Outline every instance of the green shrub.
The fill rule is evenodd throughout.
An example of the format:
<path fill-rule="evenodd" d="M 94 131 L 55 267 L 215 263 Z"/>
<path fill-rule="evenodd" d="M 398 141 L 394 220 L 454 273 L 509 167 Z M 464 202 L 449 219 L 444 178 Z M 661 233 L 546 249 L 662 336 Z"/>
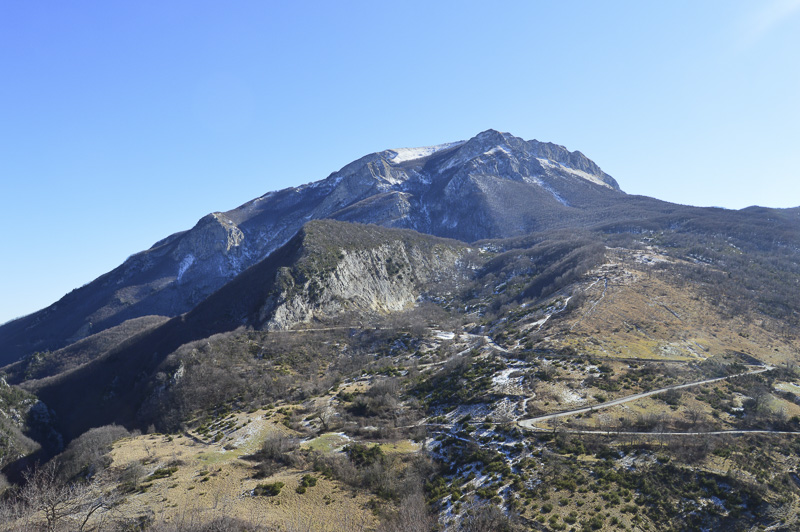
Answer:
<path fill-rule="evenodd" d="M 301 480 L 300 484 L 295 491 L 300 494 L 304 494 L 307 490 L 307 488 L 315 486 L 317 483 L 317 478 L 311 475 L 304 475 Z"/>
<path fill-rule="evenodd" d="M 270 483 L 259 484 L 254 488 L 253 493 L 254 496 L 275 496 L 279 494 L 281 490 L 284 486 L 284 483 L 280 482 L 276 482 Z"/>
<path fill-rule="evenodd" d="M 157 469 L 149 476 L 144 481 L 148 482 L 155 480 L 169 477 L 179 469 L 176 465 L 171 467 L 161 468 Z"/>
<path fill-rule="evenodd" d="M 385 455 L 378 445 L 370 447 L 357 443 L 344 446 L 344 451 L 355 465 L 359 467 L 366 467 L 384 459 Z"/>

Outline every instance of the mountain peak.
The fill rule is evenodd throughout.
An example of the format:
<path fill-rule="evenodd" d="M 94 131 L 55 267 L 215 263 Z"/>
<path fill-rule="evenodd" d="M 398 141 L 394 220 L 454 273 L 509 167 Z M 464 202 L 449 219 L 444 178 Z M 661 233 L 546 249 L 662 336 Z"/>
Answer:
<path fill-rule="evenodd" d="M 474 138 L 482 140 L 496 141 L 501 142 L 506 141 L 509 136 L 513 138 L 513 135 L 490 128 L 477 134 Z"/>
<path fill-rule="evenodd" d="M 619 191 L 620 187 L 612 177 L 604 172 L 599 166 L 579 151 L 572 152 L 563 146 L 552 143 L 534 140 L 526 141 L 509 133 L 488 129 L 465 141 L 444 146 L 454 148 L 433 163 L 437 172 L 447 172 L 457 168 L 470 173 L 485 173 L 502 175 L 519 174 L 519 180 L 531 180 L 538 185 L 552 174 L 558 174 L 569 179 L 578 178 L 582 181 Z M 496 161 L 491 160 L 498 158 L 510 160 L 510 166 L 501 163 L 502 169 L 498 168 Z"/>
<path fill-rule="evenodd" d="M 174 316 L 191 310 L 203 299 L 289 241 L 310 220 L 329 219 L 411 229 L 428 234 L 471 242 L 483 239 L 515 236 L 538 230 L 564 226 L 570 220 L 593 216 L 621 199 L 617 183 L 581 152 L 572 152 L 557 144 L 524 140 L 509 133 L 489 129 L 465 140 L 418 148 L 392 149 L 366 155 L 320 181 L 263 195 L 231 211 L 206 215 L 193 229 L 164 238 L 150 249 L 134 255 L 118 268 L 76 291 L 52 307 L 0 327 L 0 362 L 14 360 L 30 352 L 57 349 L 71 341 L 145 315 Z"/>

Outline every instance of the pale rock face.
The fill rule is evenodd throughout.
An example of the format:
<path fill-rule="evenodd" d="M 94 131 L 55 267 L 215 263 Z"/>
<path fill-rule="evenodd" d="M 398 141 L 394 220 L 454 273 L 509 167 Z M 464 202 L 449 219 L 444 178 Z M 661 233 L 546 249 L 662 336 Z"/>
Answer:
<path fill-rule="evenodd" d="M 307 323 L 315 319 L 324 319 L 349 310 L 384 313 L 408 309 L 416 304 L 424 288 L 456 268 L 463 254 L 455 249 L 441 247 L 434 255 L 396 241 L 370 249 L 349 251 L 342 250 L 337 265 L 323 278 L 308 282 L 290 295 L 285 292 L 278 297 L 278 301 L 271 300 L 262 308 L 261 315 L 267 329 L 287 329 L 299 323 Z"/>

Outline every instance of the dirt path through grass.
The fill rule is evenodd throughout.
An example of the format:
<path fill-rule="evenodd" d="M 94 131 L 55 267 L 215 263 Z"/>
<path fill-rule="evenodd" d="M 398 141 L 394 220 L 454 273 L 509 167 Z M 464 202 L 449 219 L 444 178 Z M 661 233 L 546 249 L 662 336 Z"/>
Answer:
<path fill-rule="evenodd" d="M 658 389 L 631 395 L 591 406 L 554 413 L 536 417 L 530 419 L 518 420 L 518 425 L 524 428 L 534 430 L 542 430 L 535 424 L 545 421 L 562 417 L 585 413 L 615 406 L 672 390 L 676 390 L 725 380 L 747 375 L 751 375 L 761 373 L 775 369 L 773 366 L 763 365 L 746 372 L 726 376 L 670 386 Z"/>

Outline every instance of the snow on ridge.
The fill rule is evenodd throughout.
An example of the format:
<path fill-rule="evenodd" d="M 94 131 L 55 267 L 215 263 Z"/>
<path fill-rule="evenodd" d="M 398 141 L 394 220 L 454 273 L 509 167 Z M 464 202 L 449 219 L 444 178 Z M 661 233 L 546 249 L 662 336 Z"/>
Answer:
<path fill-rule="evenodd" d="M 488 151 L 483 154 L 486 155 L 496 155 L 500 153 L 504 154 L 508 156 L 512 156 L 511 155 L 507 149 L 506 150 L 507 146 L 503 145 L 499 145 L 494 147 Z"/>
<path fill-rule="evenodd" d="M 389 153 L 389 160 L 395 164 L 427 157 L 439 151 L 453 147 L 464 143 L 467 141 L 459 141 L 432 146 L 413 148 L 402 148 L 387 150 Z"/>
<path fill-rule="evenodd" d="M 574 169 L 561 163 L 552 161 L 545 158 L 536 158 L 543 166 L 551 168 L 556 168 L 567 172 L 575 176 L 604 187 L 609 188 L 613 188 L 613 187 L 596 176 L 583 171 Z"/>
<path fill-rule="evenodd" d="M 598 185 L 606 187 L 612 189 L 611 185 L 603 181 L 599 178 L 593 175 L 583 171 L 575 169 L 562 165 L 562 169 L 576 176 L 584 179 Z"/>

